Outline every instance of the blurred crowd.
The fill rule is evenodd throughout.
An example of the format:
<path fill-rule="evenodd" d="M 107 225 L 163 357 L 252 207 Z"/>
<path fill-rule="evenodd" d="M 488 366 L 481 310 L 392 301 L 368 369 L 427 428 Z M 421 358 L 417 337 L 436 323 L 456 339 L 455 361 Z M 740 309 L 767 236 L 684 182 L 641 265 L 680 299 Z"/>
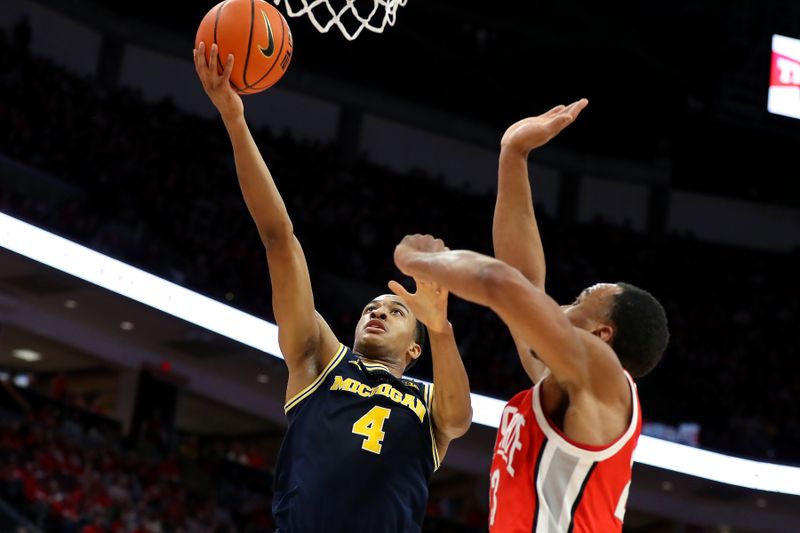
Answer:
<path fill-rule="evenodd" d="M 270 513 L 272 486 L 272 466 L 263 453 L 264 446 L 257 437 L 245 440 L 227 437 L 183 434 L 174 450 L 162 454 L 144 441 L 134 441 L 124 435 L 119 424 L 112 420 L 63 402 L 3 383 L 0 393 L 0 497 L 15 508 L 32 526 L 49 533 L 265 533 L 274 531 Z M 474 493 L 471 497 L 444 495 L 430 498 L 424 532 L 429 533 L 471 533 L 482 530 L 488 518 Z M 15 531 L 31 531 L 25 526 Z"/>
<path fill-rule="evenodd" d="M 269 505 L 271 494 L 271 472 L 265 469 L 239 465 L 210 448 L 201 454 L 174 453 L 160 455 L 147 448 L 134 446 L 124 439 L 119 425 L 95 415 L 88 418 L 78 409 L 53 401 L 22 411 L 4 406 L 0 412 L 0 494 L 35 526 L 52 533 L 206 533 L 263 532 L 272 531 Z"/>
<path fill-rule="evenodd" d="M 105 89 L 92 79 L 76 77 L 48 61 L 29 55 L 24 34 L 0 33 L 0 128 L 0 155 L 50 175 L 74 188 L 75 193 L 48 196 L 0 189 L 0 209 L 172 281 L 265 318 L 272 319 L 266 263 L 262 246 L 240 196 L 228 140 L 220 121 L 185 115 L 167 100 L 153 105 L 128 88 Z M 800 253 L 771 254 L 708 244 L 687 235 L 646 236 L 602 220 L 576 226 L 552 219 L 538 212 L 548 263 L 547 291 L 563 304 L 573 299 L 584 287 L 599 281 L 628 281 L 650 290 L 665 304 L 673 337 L 663 363 L 639 384 L 646 419 L 668 424 L 699 423 L 701 446 L 757 458 L 800 464 L 799 366 L 791 331 L 800 316 L 800 303 L 794 295 L 793 278 L 800 269 Z M 319 309 L 343 341 L 350 343 L 357 317 L 366 299 L 384 291 L 388 279 L 402 279 L 392 262 L 392 250 L 404 233 L 423 232 L 441 236 L 449 246 L 491 253 L 492 193 L 450 189 L 441 178 L 421 171 L 400 175 L 364 159 L 343 162 L 337 145 L 293 139 L 284 133 L 263 129 L 253 133 L 284 197 L 308 259 Z M 506 398 L 528 385 L 518 363 L 511 339 L 495 315 L 452 297 L 450 314 L 474 391 Z M 418 377 L 431 377 L 429 356 L 412 370 Z"/>

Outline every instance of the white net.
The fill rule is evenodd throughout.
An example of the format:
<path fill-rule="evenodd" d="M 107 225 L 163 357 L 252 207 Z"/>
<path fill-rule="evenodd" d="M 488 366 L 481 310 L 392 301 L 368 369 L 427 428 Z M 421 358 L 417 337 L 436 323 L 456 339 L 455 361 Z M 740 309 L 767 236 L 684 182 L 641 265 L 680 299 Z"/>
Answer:
<path fill-rule="evenodd" d="M 332 4 L 332 0 L 285 0 L 285 8 L 288 15 L 292 17 L 297 17 L 307 15 L 319 32 L 327 33 L 331 27 L 336 26 L 348 40 L 354 40 L 365 28 L 376 33 L 382 33 L 387 25 L 394 26 L 398 7 L 406 6 L 407 0 L 372 0 L 372 8 L 367 12 L 364 6 L 369 0 L 360 0 L 362 7 L 361 13 L 356 6 L 357 0 L 344 0 L 344 4 L 337 7 Z M 274 0 L 275 5 L 280 5 L 282 0 Z"/>

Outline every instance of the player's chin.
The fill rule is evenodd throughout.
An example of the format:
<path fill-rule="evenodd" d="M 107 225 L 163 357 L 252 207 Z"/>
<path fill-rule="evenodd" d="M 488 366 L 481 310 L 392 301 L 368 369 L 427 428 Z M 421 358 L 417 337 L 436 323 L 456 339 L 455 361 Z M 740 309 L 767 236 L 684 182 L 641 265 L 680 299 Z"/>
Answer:
<path fill-rule="evenodd" d="M 386 342 L 386 338 L 385 333 L 378 333 L 365 330 L 360 332 L 358 336 L 358 343 L 361 347 L 368 348 L 375 348 L 384 346 Z"/>

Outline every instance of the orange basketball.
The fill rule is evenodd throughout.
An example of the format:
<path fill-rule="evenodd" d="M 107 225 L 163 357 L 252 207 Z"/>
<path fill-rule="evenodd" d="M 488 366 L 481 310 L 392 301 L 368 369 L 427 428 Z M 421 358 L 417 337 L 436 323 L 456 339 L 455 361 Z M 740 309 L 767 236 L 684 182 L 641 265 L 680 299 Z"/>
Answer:
<path fill-rule="evenodd" d="M 218 68 L 221 73 L 229 54 L 233 54 L 235 59 L 230 81 L 236 91 L 240 94 L 252 94 L 260 92 L 274 85 L 285 73 L 290 63 L 293 47 L 291 32 L 283 15 L 273 6 L 262 0 L 224 0 L 212 8 L 201 21 L 196 35 L 195 48 L 202 40 L 205 44 L 206 61 L 208 61 L 212 43 L 218 44 Z"/>

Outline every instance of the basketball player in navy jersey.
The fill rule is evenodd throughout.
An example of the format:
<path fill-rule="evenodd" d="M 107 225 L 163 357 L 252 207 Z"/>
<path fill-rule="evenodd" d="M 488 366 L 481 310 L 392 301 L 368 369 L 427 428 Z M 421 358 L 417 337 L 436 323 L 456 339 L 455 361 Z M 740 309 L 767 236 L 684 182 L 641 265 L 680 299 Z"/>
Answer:
<path fill-rule="evenodd" d="M 429 477 L 439 465 L 451 440 L 465 434 L 472 417 L 468 380 L 447 317 L 447 293 L 436 284 L 419 282 L 415 294 L 408 293 L 396 281 L 389 284 L 394 294 L 380 295 L 366 305 L 356 326 L 353 350 L 341 344 L 315 308 L 307 265 L 283 201 L 245 122 L 242 99 L 228 85 L 234 57 L 229 55 L 223 74 L 217 73 L 217 48 L 213 44 L 207 64 L 203 42 L 194 53 L 195 67 L 207 94 L 219 112 L 231 139 L 241 191 L 266 249 L 280 348 L 289 371 L 285 408 L 289 425 L 276 463 L 273 515 L 280 533 L 354 532 L 375 533 L 420 532 L 427 502 Z M 402 377 L 405 370 L 420 356 L 425 336 L 425 323 L 431 346 L 435 386 Z"/>
<path fill-rule="evenodd" d="M 583 99 L 569 106 L 559 106 L 540 116 L 528 118 L 511 126 L 503 137 L 500 159 L 498 193 L 493 228 L 496 259 L 467 251 L 448 251 L 431 236 L 408 236 L 396 247 L 395 260 L 401 271 L 420 280 L 441 284 L 460 297 L 490 307 L 505 321 L 516 343 L 522 363 L 535 386 L 514 396 L 505 407 L 498 430 L 490 476 L 490 531 L 503 533 L 530 532 L 566 533 L 621 532 L 631 477 L 632 457 L 641 429 L 641 411 L 633 378 L 645 375 L 659 362 L 668 341 L 667 319 L 660 303 L 647 292 L 625 283 L 601 283 L 584 290 L 573 304 L 560 307 L 544 293 L 545 257 L 534 214 L 527 168 L 528 152 L 548 142 L 573 121 L 588 103 Z"/>

